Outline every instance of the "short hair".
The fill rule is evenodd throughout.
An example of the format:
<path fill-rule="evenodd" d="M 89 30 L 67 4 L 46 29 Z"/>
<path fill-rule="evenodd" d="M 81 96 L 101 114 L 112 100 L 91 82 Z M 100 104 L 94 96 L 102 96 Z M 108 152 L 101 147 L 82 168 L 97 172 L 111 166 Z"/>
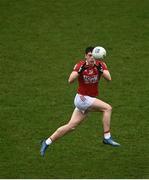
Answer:
<path fill-rule="evenodd" d="M 92 46 L 90 46 L 85 49 L 85 54 L 89 54 L 88 53 L 93 51 L 94 47 Z"/>

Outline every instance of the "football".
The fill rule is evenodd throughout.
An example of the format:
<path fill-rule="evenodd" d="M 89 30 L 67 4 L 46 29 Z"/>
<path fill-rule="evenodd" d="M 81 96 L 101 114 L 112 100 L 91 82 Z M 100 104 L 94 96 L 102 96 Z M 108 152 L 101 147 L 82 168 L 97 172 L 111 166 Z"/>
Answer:
<path fill-rule="evenodd" d="M 94 48 L 92 52 L 93 57 L 96 59 L 104 59 L 106 55 L 106 50 L 102 47 L 98 46 Z"/>

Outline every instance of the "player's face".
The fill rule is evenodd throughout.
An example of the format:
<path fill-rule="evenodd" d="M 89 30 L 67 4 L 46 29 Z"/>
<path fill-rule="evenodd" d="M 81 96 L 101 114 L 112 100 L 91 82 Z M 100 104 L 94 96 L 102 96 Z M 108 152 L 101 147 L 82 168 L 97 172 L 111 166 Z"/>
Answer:
<path fill-rule="evenodd" d="M 89 66 L 90 64 L 91 66 L 94 65 L 95 61 L 95 59 L 93 57 L 91 52 L 88 52 L 85 56 L 87 62 Z"/>

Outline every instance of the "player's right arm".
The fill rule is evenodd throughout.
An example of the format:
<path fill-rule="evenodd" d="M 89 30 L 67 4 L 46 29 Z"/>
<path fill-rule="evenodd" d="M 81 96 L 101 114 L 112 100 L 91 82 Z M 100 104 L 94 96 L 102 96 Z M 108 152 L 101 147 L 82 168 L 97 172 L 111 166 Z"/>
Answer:
<path fill-rule="evenodd" d="M 79 78 L 78 77 L 86 68 L 85 69 L 86 62 L 82 61 L 81 61 L 75 65 L 72 72 L 69 77 L 68 81 L 70 84 L 74 82 L 75 80 L 75 79 Z"/>
<path fill-rule="evenodd" d="M 68 81 L 70 84 L 74 82 L 75 80 L 76 79 L 77 79 L 79 75 L 78 72 L 74 71 L 73 70 L 69 77 Z"/>

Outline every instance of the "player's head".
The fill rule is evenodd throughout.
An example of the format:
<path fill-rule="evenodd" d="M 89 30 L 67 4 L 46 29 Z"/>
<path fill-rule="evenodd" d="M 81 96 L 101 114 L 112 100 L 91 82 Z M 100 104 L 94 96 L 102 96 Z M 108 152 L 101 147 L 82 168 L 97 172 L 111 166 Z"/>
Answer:
<path fill-rule="evenodd" d="M 89 52 L 93 53 L 92 52 L 94 48 L 93 46 L 90 46 L 85 49 L 85 54 L 88 54 Z"/>
<path fill-rule="evenodd" d="M 85 57 L 87 64 L 93 66 L 95 62 L 95 60 L 92 55 L 92 50 L 93 52 L 94 47 L 90 46 L 86 48 L 85 51 Z"/>

